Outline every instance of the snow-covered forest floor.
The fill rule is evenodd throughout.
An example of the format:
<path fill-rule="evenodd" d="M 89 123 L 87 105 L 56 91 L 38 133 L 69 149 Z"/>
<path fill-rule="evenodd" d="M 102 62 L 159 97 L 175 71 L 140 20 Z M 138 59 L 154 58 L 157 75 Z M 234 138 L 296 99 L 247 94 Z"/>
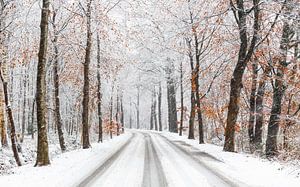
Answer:
<path fill-rule="evenodd" d="M 268 186 L 272 187 L 277 186 L 299 186 L 300 182 L 300 161 L 296 160 L 287 162 L 276 160 L 271 161 L 254 155 L 253 154 L 237 153 L 224 152 L 222 146 L 220 146 L 209 144 L 198 144 L 198 140 L 190 140 L 185 136 L 180 137 L 177 134 L 165 132 L 162 134 L 173 142 L 176 142 L 192 149 L 194 148 L 211 155 L 221 161 L 212 165 L 219 170 L 224 174 L 229 177 L 237 179 L 241 181 L 245 182 L 251 186 Z"/>
<path fill-rule="evenodd" d="M 80 149 L 75 149 L 76 146 L 73 146 L 75 150 L 70 151 L 61 154 L 59 148 L 59 144 L 51 144 L 50 148 L 51 156 L 51 165 L 44 167 L 33 167 L 35 158 L 30 156 L 30 159 L 27 164 L 21 167 L 8 169 L 9 173 L 0 177 L 0 183 L 1 185 L 13 187 L 14 186 L 22 186 L 26 187 L 33 186 L 47 186 L 51 187 L 56 186 L 76 186 L 79 181 L 83 180 L 83 177 L 87 176 L 100 165 L 102 161 L 106 158 L 111 156 L 111 153 L 115 152 L 118 148 L 128 140 L 130 134 L 126 134 L 115 138 L 111 140 L 105 140 L 104 143 L 94 143 L 91 148 L 86 150 Z M 35 155 L 33 151 L 34 150 L 26 151 L 27 152 L 33 152 L 31 155 Z M 13 162 L 12 160 L 9 162 Z"/>
<path fill-rule="evenodd" d="M 37 141 L 37 137 L 35 136 L 33 140 L 32 137 L 28 135 L 24 137 L 24 141 L 23 143 L 17 142 L 20 146 L 21 150 L 19 155 L 21 159 L 22 163 L 24 163 L 24 165 L 28 165 L 33 166 L 36 160 Z M 5 147 L 0 147 L 0 176 L 2 175 L 13 174 L 14 172 L 14 167 L 16 167 L 17 166 L 15 160 L 13 156 L 13 153 L 9 145 L 9 147 L 3 148 Z M 58 141 L 57 134 L 53 132 L 50 132 L 48 137 L 49 141 L 49 153 L 51 158 L 54 158 L 61 154 L 61 149 Z M 66 135 L 65 138 L 67 149 L 68 147 L 67 151 L 73 151 L 81 148 L 80 138 L 75 134 L 73 135 Z M 95 133 L 91 135 L 91 140 L 96 143 L 97 138 Z M 108 137 L 104 135 L 104 139 L 108 139 Z"/>
<path fill-rule="evenodd" d="M 131 146 L 135 151 L 138 149 L 143 153 L 136 156 L 139 158 L 144 158 L 144 147 L 135 146 L 139 142 L 143 145 L 142 141 L 146 141 L 144 137 L 139 134 L 150 133 L 155 149 L 157 149 L 159 158 L 162 163 L 163 172 L 165 173 L 170 184 L 180 185 L 180 180 L 176 179 L 168 178 L 168 175 L 173 175 L 172 170 L 173 166 L 168 161 L 168 145 L 163 143 L 162 138 L 155 135 L 158 134 L 175 144 L 192 153 L 201 153 L 200 160 L 210 168 L 233 181 L 237 181 L 243 184 L 251 186 L 268 186 L 272 187 L 293 186 L 299 186 L 300 182 L 300 170 L 299 161 L 289 162 L 285 163 L 278 161 L 271 161 L 257 157 L 248 154 L 223 152 L 222 147 L 210 144 L 199 145 L 197 140 L 189 140 L 184 136 L 181 137 L 177 134 L 165 132 L 161 133 L 150 131 L 128 131 L 124 134 L 111 140 L 106 137 L 104 143 L 93 143 L 91 149 L 83 150 L 79 148 L 79 143 L 76 139 L 68 138 L 70 148 L 68 152 L 61 154 L 57 142 L 50 140 L 51 165 L 46 167 L 36 168 L 33 167 L 35 156 L 34 147 L 29 147 L 34 144 L 30 138 L 26 139 L 22 146 L 22 159 L 25 165 L 18 168 L 10 168 L 15 165 L 14 161 L 8 158 L 11 158 L 9 150 L 4 149 L 4 163 L 0 164 L 6 167 L 0 178 L 0 185 L 6 186 L 78 186 L 86 177 L 90 175 L 109 158 L 113 156 L 121 147 L 129 141 L 133 142 Z M 128 150 L 121 153 L 123 161 L 131 157 L 131 164 L 135 163 L 135 155 L 124 155 L 132 150 L 129 147 Z M 137 132 L 140 136 L 135 142 L 129 138 Z M 185 159 L 176 155 L 176 160 L 180 163 L 185 163 Z M 119 173 L 125 170 L 120 164 Z M 119 175 L 115 172 L 107 172 L 115 176 Z M 139 164 L 142 171 L 146 165 Z M 169 152 L 175 156 L 176 152 Z M 196 181 L 198 176 L 194 176 Z M 51 139 L 55 136 L 50 136 Z M 136 180 L 140 177 L 135 177 Z M 188 165 L 185 167 L 192 167 Z"/>

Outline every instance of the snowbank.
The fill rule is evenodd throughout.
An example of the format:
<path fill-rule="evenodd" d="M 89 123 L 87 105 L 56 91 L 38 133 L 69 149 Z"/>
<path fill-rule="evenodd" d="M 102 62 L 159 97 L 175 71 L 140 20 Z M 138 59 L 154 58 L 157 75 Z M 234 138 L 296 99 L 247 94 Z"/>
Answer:
<path fill-rule="evenodd" d="M 34 167 L 30 164 L 17 168 L 13 169 L 14 174 L 6 176 L 0 176 L 0 182 L 1 186 L 18 187 L 35 187 L 33 186 L 52 187 L 75 186 L 80 183 L 83 179 L 96 169 L 100 163 L 105 161 L 107 157 L 108 158 L 124 144 L 131 136 L 130 132 L 110 140 L 104 141 L 104 143 L 96 143 L 92 144 L 92 148 L 84 150 L 80 149 L 61 154 L 51 160 L 51 165 L 44 167 Z"/>
<path fill-rule="evenodd" d="M 208 144 L 204 144 L 200 145 L 197 140 L 188 140 L 186 136 L 181 137 L 176 134 L 172 133 L 163 132 L 162 135 L 167 138 L 173 142 L 178 144 L 183 143 L 190 145 L 190 146 L 215 157 L 222 162 L 210 162 L 209 165 L 213 168 L 219 171 L 224 175 L 230 177 L 228 178 L 236 179 L 247 184 L 251 186 L 276 187 L 300 187 L 300 167 L 291 166 L 274 161 L 273 162 L 246 154 L 232 153 L 222 151 L 222 147 L 214 145 Z"/>

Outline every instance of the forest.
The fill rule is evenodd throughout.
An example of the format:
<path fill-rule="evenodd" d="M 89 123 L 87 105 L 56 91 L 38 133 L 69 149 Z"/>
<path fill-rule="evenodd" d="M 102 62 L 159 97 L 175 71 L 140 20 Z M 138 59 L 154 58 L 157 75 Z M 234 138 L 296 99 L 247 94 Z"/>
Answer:
<path fill-rule="evenodd" d="M 212 144 L 220 146 L 224 152 L 244 153 L 272 161 L 295 163 L 299 164 L 300 156 L 300 6 L 300 0 L 100 0 L 0 0 L 0 175 L 9 174 L 12 168 L 28 164 L 37 167 L 50 165 L 53 156 L 80 149 L 91 149 L 93 144 L 105 142 L 128 133 L 147 130 L 176 133 L 186 139 L 196 140 L 198 144 Z"/>

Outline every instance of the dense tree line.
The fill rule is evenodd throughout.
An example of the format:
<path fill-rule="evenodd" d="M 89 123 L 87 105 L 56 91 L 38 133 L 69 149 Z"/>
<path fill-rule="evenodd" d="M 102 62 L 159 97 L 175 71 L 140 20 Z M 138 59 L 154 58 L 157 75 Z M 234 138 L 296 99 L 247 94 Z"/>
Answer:
<path fill-rule="evenodd" d="M 106 135 L 112 138 L 125 132 L 124 127 L 162 131 L 166 130 L 195 139 L 201 144 L 219 142 L 223 143 L 225 151 L 235 152 L 242 150 L 261 154 L 271 158 L 278 156 L 299 157 L 299 140 L 293 138 L 299 136 L 300 95 L 299 70 L 300 3 L 296 0 L 269 1 L 257 0 L 248 1 L 240 0 L 199 1 L 191 0 L 112 1 L 75 0 L 71 2 L 51 0 L 42 0 L 40 5 L 33 1 L 0 0 L 0 75 L 1 79 L 0 104 L 0 131 L 2 148 L 11 146 L 16 163 L 20 166 L 19 150 L 26 137 L 37 138 L 37 149 L 36 166 L 50 165 L 49 150 L 49 133 L 56 134 L 62 152 L 68 150 L 67 142 L 69 137 L 74 136 L 79 137 L 83 149 L 90 148 L 94 134 L 101 143 Z"/>

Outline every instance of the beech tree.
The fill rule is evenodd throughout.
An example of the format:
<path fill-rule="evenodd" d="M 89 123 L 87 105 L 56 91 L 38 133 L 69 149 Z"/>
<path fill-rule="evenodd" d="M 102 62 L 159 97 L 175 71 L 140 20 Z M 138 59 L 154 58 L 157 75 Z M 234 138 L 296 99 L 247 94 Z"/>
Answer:
<path fill-rule="evenodd" d="M 284 2 L 284 18 L 285 16 L 282 34 L 280 44 L 280 56 L 276 65 L 277 65 L 275 76 L 275 81 L 273 91 L 273 99 L 271 112 L 268 127 L 268 133 L 266 143 L 266 154 L 268 157 L 272 157 L 278 154 L 278 145 L 277 141 L 279 128 L 281 111 L 282 105 L 282 99 L 284 95 L 287 86 L 285 85 L 284 80 L 285 73 L 284 69 L 288 67 L 288 52 L 291 41 L 291 37 L 293 30 L 289 22 L 289 14 L 291 14 L 293 9 L 294 1 L 292 0 L 288 0 Z"/>
<path fill-rule="evenodd" d="M 235 19 L 239 29 L 240 47 L 238 57 L 238 61 L 235 67 L 232 77 L 230 85 L 230 98 L 228 108 L 227 122 L 226 124 L 225 139 L 224 150 L 226 151 L 235 152 L 235 145 L 234 141 L 235 137 L 235 130 L 239 109 L 239 103 L 240 95 L 242 87 L 242 81 L 244 72 L 248 62 L 249 62 L 255 50 L 257 43 L 258 37 L 259 37 L 258 33 L 260 29 L 260 0 L 253 0 L 251 9 L 250 13 L 246 11 L 245 4 L 244 0 L 239 0 L 235 4 L 232 0 L 230 2 Z M 253 29 L 253 33 L 250 38 L 249 37 L 247 22 L 247 18 L 252 11 L 254 15 Z M 251 41 L 252 42 L 248 43 L 249 39 Z"/>
<path fill-rule="evenodd" d="M 37 84 L 36 89 L 36 94 L 37 116 L 38 137 L 37 158 L 35 166 L 44 166 L 50 164 L 48 146 L 47 132 L 46 113 L 46 103 L 45 99 L 46 93 L 46 64 L 47 58 L 48 40 L 48 36 L 49 28 L 48 30 L 49 15 L 50 9 L 49 11 L 50 1 L 48 0 L 43 0 L 43 3 L 41 17 L 41 23 L 40 27 L 41 29 L 40 38 L 40 42 L 38 58 Z"/>
<path fill-rule="evenodd" d="M 86 21 L 86 29 L 87 34 L 86 45 L 85 53 L 84 70 L 84 78 L 83 95 L 83 99 L 82 103 L 83 107 L 82 114 L 82 122 L 83 128 L 82 132 L 83 144 L 83 149 L 86 149 L 90 147 L 89 132 L 89 100 L 90 90 L 89 73 L 91 57 L 92 41 L 91 20 L 91 12 L 92 0 L 87 0 L 87 10 L 85 11 Z"/>

